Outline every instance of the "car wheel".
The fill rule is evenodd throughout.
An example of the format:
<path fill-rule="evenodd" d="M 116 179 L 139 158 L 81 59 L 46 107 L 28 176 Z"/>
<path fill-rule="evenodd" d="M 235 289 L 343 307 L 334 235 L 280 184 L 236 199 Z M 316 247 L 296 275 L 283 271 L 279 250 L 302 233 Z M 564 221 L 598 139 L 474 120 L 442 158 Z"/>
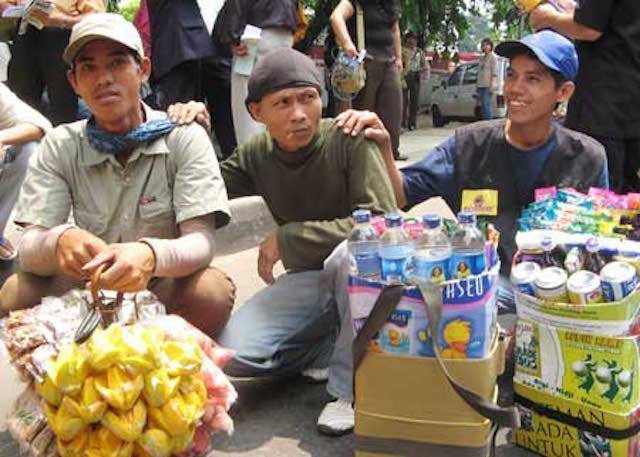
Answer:
<path fill-rule="evenodd" d="M 431 109 L 432 115 L 432 122 L 434 127 L 442 127 L 445 125 L 446 121 L 441 114 L 437 105 L 433 105 Z"/>

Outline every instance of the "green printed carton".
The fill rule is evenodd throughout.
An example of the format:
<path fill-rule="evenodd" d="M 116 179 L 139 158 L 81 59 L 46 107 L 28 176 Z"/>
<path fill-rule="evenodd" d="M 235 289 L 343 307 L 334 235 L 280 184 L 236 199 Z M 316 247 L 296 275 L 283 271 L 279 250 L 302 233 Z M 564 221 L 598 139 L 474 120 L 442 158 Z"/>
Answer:
<path fill-rule="evenodd" d="M 639 355 L 638 338 L 634 336 L 622 337 L 610 337 L 566 330 L 531 322 L 520 318 L 516 328 L 516 370 L 513 382 L 582 405 L 615 414 L 628 414 L 635 410 L 639 402 Z"/>
<path fill-rule="evenodd" d="M 578 428 L 537 413 L 527 407 L 519 406 L 521 428 L 514 430 L 513 439 L 517 445 L 544 456 L 565 457 L 634 457 L 640 456 L 640 436 L 636 434 L 628 438 L 616 439 L 600 435 L 596 432 Z M 596 426 L 612 430 L 626 430 L 637 424 L 639 420 L 640 410 L 625 414 L 616 414 L 603 411 L 541 392 L 533 388 L 515 383 L 515 394 L 539 405 L 543 405 Z"/>

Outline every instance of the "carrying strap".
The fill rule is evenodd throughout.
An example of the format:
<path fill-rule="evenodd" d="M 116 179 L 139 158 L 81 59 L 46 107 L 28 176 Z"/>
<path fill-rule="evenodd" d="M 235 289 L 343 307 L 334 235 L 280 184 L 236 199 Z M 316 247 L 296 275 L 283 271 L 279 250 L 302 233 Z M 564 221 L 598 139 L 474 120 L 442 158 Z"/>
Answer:
<path fill-rule="evenodd" d="M 365 34 L 364 15 L 363 8 L 358 0 L 356 3 L 356 30 L 357 46 L 358 52 L 362 51 L 365 47 Z"/>
<path fill-rule="evenodd" d="M 437 345 L 437 331 L 439 319 L 439 304 L 427 304 L 427 310 L 431 335 L 438 365 L 454 390 L 471 408 L 484 417 L 489 419 L 499 426 L 518 428 L 520 424 L 519 416 L 516 406 L 504 408 L 486 400 L 475 393 L 467 389 L 455 381 L 448 371 L 440 355 Z M 398 304 L 405 291 L 405 286 L 397 284 L 384 287 L 379 295 L 367 320 L 354 341 L 353 347 L 354 365 L 354 371 L 358 369 L 366 353 L 369 343 L 382 327 Z M 432 300 L 424 299 L 425 303 Z"/>

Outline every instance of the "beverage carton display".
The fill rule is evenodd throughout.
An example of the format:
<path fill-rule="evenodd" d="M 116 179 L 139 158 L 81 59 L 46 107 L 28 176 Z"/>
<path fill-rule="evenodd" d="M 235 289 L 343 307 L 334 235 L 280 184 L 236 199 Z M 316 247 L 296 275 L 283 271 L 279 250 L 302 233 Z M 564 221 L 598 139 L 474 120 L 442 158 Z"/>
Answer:
<path fill-rule="evenodd" d="M 436 292 L 440 297 L 432 297 L 432 300 L 441 300 L 438 340 L 444 358 L 464 359 L 469 358 L 483 358 L 487 356 L 493 339 L 496 325 L 496 295 L 499 264 L 489 272 L 458 281 L 450 281 L 437 286 L 434 291 L 422 293 L 419 287 L 407 287 L 401 301 L 372 343 L 372 349 L 388 354 L 413 355 L 429 357 L 434 355 L 432 341 L 429 335 L 429 324 L 424 297 Z M 349 279 L 349 294 L 353 326 L 356 333 L 361 329 L 384 285 L 380 282 L 352 276 Z"/>
<path fill-rule="evenodd" d="M 639 402 L 639 356 L 638 337 L 633 336 L 621 337 L 610 337 L 566 330 L 519 319 L 516 328 L 516 344 L 515 355 L 516 367 L 514 382 L 560 399 L 565 399 L 590 409 L 617 414 L 628 414 L 636 409 Z"/>
<path fill-rule="evenodd" d="M 640 435 L 636 434 L 629 438 L 615 439 L 604 437 L 592 431 L 583 430 L 537 413 L 533 410 L 518 404 L 522 427 L 513 431 L 513 440 L 517 445 L 541 455 L 559 457 L 598 457 L 602 456 L 613 457 L 637 457 L 640 452 Z M 550 408 L 599 427 L 604 427 L 611 430 L 625 430 L 637 425 L 640 414 L 640 410 L 636 409 L 626 414 L 617 414 L 603 411 L 541 392 L 533 388 L 516 383 L 514 387 L 518 397 Z"/>

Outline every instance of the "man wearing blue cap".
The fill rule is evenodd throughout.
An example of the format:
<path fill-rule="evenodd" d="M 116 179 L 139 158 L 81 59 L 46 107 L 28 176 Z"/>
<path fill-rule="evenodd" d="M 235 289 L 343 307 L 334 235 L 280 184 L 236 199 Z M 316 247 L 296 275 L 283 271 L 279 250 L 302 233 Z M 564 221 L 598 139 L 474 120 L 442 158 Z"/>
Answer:
<path fill-rule="evenodd" d="M 458 129 L 454 135 L 428 153 L 424 159 L 400 171 L 396 168 L 390 151 L 381 146 L 399 206 L 410 207 L 435 196 L 442 196 L 455 213 L 461 210 L 473 211 L 495 225 L 501 233 L 500 253 L 503 273 L 508 273 L 516 246 L 515 242 L 516 222 L 523 208 L 534 200 L 534 189 L 549 186 L 572 187 L 585 192 L 592 186 L 608 188 L 608 173 L 604 148 L 588 136 L 567 129 L 553 122 L 553 114 L 558 104 L 567 101 L 574 92 L 574 80 L 578 70 L 578 59 L 573 43 L 552 31 L 543 31 L 526 37 L 519 41 L 505 42 L 496 47 L 496 53 L 510 59 L 504 90 L 508 110 L 506 119 L 479 122 Z M 347 112 L 340 118 L 346 130 L 353 129 L 356 133 L 365 126 L 375 126 L 375 120 L 365 121 L 361 115 Z"/>

